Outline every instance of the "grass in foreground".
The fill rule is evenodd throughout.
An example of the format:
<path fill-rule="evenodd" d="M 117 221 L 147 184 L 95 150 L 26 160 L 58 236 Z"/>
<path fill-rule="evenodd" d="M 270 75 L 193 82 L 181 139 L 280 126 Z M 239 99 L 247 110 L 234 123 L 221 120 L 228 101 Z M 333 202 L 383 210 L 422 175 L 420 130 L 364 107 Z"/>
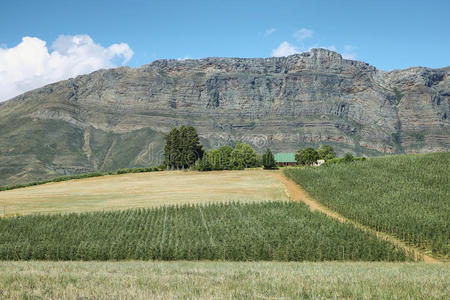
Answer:
<path fill-rule="evenodd" d="M 6 215 L 41 213 L 76 212 L 123 209 L 139 207 L 154 207 L 164 205 L 176 204 L 239 201 L 283 200 L 287 198 L 284 192 L 284 186 L 271 176 L 271 172 L 260 170 L 247 170 L 245 171 L 220 171 L 203 173 L 199 172 L 166 171 L 146 173 L 113 175 L 54 183 L 0 192 L 0 216 L 3 216 L 3 208 L 6 207 Z"/>
<path fill-rule="evenodd" d="M 450 225 L 450 152 L 419 155 L 412 155 L 390 156 L 370 159 L 362 161 L 316 168 L 288 169 L 284 173 L 304 188 L 317 200 L 346 217 L 378 230 L 393 234 L 405 241 L 426 249 L 431 249 L 433 253 L 443 257 L 448 257 L 449 253 Z"/>
<path fill-rule="evenodd" d="M 213 204 L 205 205 L 160 207 L 161 208 L 62 215 L 34 215 L 0 220 L 0 260 L 113 260 L 135 259 L 148 260 L 220 260 L 243 261 L 266 260 L 291 261 L 325 261 L 336 260 L 369 261 L 403 261 L 413 258 L 399 248 L 351 225 L 342 223 L 317 212 L 311 212 L 307 206 L 301 203 L 279 202 Z"/>
<path fill-rule="evenodd" d="M 444 299 L 448 297 L 448 287 L 450 283 L 450 264 L 398 263 L 338 263 L 324 262 L 320 263 L 242 262 L 139 262 L 135 261 L 119 262 L 36 262 L 0 262 L 0 298 L 8 298 L 95 299 L 171 299 L 175 298 L 216 299 L 252 299 L 256 298 L 285 299 Z"/>

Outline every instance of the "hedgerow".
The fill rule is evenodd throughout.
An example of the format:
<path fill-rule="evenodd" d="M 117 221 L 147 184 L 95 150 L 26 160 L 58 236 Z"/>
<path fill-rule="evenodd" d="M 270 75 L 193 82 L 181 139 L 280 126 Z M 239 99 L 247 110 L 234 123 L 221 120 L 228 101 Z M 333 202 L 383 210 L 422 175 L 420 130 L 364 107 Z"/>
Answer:
<path fill-rule="evenodd" d="M 144 167 L 142 168 L 138 168 L 120 169 L 114 172 L 95 172 L 80 174 L 62 176 L 50 179 L 32 182 L 5 186 L 0 186 L 0 191 L 4 191 L 32 186 L 40 185 L 52 182 L 59 182 L 77 179 L 81 179 L 95 177 L 99 177 L 107 175 L 117 175 L 129 173 L 152 172 L 161 170 L 157 167 Z"/>

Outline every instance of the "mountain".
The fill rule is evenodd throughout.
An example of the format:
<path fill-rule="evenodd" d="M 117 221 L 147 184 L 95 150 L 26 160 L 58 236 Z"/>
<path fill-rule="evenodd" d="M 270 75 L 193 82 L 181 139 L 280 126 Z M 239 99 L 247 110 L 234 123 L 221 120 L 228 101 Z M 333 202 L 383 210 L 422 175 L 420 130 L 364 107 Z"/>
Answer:
<path fill-rule="evenodd" d="M 450 150 L 450 67 L 434 69 L 420 67 L 384 72 L 364 62 L 343 59 L 340 54 L 323 49 L 312 49 L 311 51 L 286 57 L 246 59 L 232 58 L 209 58 L 198 60 L 160 60 L 138 68 L 123 67 L 99 71 L 49 85 L 26 93 L 0 104 L 0 185 L 24 182 L 58 175 L 156 164 L 160 163 L 165 134 L 174 126 L 191 125 L 197 129 L 205 146 L 210 147 L 242 141 L 252 144 L 261 152 L 270 147 L 275 152 L 293 151 L 308 145 L 331 144 L 340 153 L 351 151 L 359 155 L 378 155 L 386 153 L 408 153 Z"/>

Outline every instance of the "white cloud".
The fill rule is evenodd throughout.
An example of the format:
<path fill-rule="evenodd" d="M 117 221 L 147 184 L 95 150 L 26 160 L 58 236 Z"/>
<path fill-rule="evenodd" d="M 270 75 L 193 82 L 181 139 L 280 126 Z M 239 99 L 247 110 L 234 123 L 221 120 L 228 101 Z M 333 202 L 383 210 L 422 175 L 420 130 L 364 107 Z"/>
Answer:
<path fill-rule="evenodd" d="M 342 53 L 342 57 L 345 59 L 355 60 L 357 57 L 355 51 L 355 47 L 354 47 L 350 45 L 346 45 L 345 47 L 344 45 L 344 49 Z"/>
<path fill-rule="evenodd" d="M 293 35 L 296 40 L 300 42 L 308 38 L 311 38 L 313 34 L 313 31 L 309 29 L 305 28 L 302 28 L 294 33 Z"/>
<path fill-rule="evenodd" d="M 193 59 L 193 58 L 187 55 L 181 58 L 176 59 L 178 60 L 183 61 L 185 60 L 189 60 Z"/>
<path fill-rule="evenodd" d="M 292 55 L 298 53 L 300 53 L 299 52 L 297 47 L 285 41 L 279 45 L 279 47 L 273 50 L 271 55 L 274 57 L 279 57 Z"/>
<path fill-rule="evenodd" d="M 277 30 L 274 28 L 269 28 L 271 29 L 267 29 L 264 33 L 265 36 L 268 36 L 275 32 Z"/>
<path fill-rule="evenodd" d="M 99 69 L 115 67 L 114 61 L 120 60 L 122 65 L 126 64 L 133 56 L 133 51 L 126 43 L 114 44 L 106 48 L 96 43 L 87 35 L 78 35 L 72 36 L 60 35 L 50 48 L 54 51 L 49 51 L 45 41 L 35 37 L 23 37 L 21 43 L 14 47 L 10 48 L 0 48 L 0 101 L 6 100 L 25 92 L 53 82 L 66 79 L 91 72 Z"/>

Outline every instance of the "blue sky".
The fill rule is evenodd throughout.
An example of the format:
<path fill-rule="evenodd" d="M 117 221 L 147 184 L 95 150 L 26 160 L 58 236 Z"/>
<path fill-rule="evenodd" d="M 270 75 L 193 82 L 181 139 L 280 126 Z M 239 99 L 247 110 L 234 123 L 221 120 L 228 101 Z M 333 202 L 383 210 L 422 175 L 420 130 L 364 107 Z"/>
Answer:
<path fill-rule="evenodd" d="M 45 42 L 46 51 L 50 54 L 56 52 L 51 61 L 44 64 L 56 67 L 55 61 L 62 60 L 54 57 L 70 47 L 62 46 L 56 50 L 52 46 L 56 40 L 60 46 L 71 37 L 81 35 L 82 43 L 95 45 L 97 63 L 90 67 L 79 67 L 78 72 L 87 72 L 98 67 L 108 67 L 123 64 L 135 67 L 163 58 L 199 58 L 215 56 L 232 57 L 266 57 L 304 51 L 312 47 L 326 47 L 341 53 L 347 57 L 365 61 L 383 70 L 389 70 L 414 66 L 441 67 L 450 65 L 450 1 L 383 1 L 281 1 L 236 1 L 232 0 L 216 1 L 153 1 L 135 0 L 125 1 L 65 0 L 33 1 L 16 0 L 0 2 L 0 55 L 22 43 L 24 37 L 38 38 L 23 45 L 23 53 L 37 52 L 38 40 Z M 13 69 L 22 64 L 23 54 L 14 56 L 11 50 L 8 58 L 0 58 L 0 72 L 3 64 Z M 11 91 L 10 95 L 34 86 L 26 77 L 21 70 L 21 90 Z M 89 61 L 84 55 L 90 51 L 77 49 L 77 57 L 68 57 L 67 61 Z M 40 84 L 61 78 L 48 76 Z M 32 75 L 40 78 L 41 71 L 35 71 Z M 73 69 L 74 63 L 60 67 Z M 98 58 L 100 51 L 106 58 Z M 19 61 L 13 63 L 13 56 Z M 67 38 L 58 40 L 63 35 Z"/>

